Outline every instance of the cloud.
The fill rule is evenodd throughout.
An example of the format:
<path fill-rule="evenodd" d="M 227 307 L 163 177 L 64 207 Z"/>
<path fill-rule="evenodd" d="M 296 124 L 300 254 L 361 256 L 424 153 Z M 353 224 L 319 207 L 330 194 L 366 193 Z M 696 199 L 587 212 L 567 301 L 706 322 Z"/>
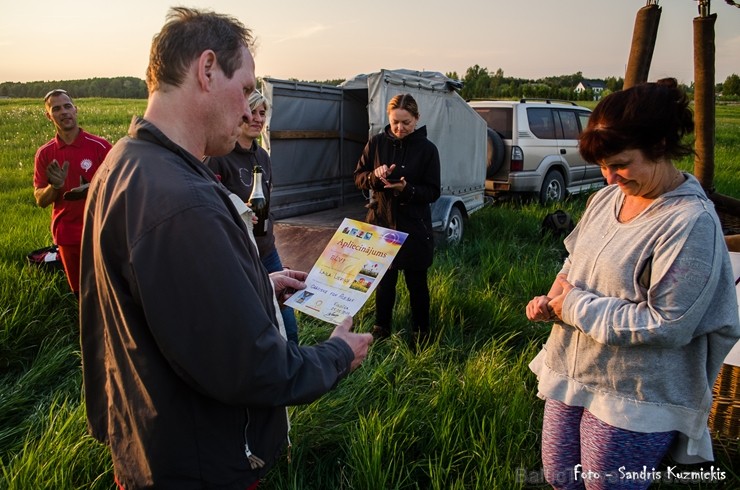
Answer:
<path fill-rule="evenodd" d="M 311 37 L 318 33 L 329 29 L 329 27 L 321 24 L 317 24 L 303 29 L 293 33 L 292 34 L 277 40 L 276 43 L 282 43 L 299 39 L 303 39 Z"/>

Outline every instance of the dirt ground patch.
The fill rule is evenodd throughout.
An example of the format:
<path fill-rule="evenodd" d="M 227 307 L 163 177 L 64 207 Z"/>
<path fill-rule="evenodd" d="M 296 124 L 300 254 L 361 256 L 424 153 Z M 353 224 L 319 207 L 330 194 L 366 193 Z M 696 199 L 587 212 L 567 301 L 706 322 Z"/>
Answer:
<path fill-rule="evenodd" d="M 278 252 L 284 266 L 293 269 L 309 272 L 332 236 L 344 218 L 348 218 L 360 221 L 364 221 L 367 210 L 363 207 L 364 201 L 356 201 L 340 207 L 307 215 L 277 220 L 274 226 L 274 231 Z"/>

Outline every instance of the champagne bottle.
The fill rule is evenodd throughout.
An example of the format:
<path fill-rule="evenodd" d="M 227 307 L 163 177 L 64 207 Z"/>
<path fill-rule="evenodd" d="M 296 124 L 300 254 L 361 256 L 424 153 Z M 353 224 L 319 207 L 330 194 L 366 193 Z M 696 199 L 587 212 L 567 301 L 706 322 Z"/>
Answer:
<path fill-rule="evenodd" d="M 255 236 L 265 236 L 268 228 L 269 203 L 264 194 L 262 184 L 262 167 L 255 164 L 253 172 L 253 188 L 248 202 L 252 210 L 258 218 L 257 222 L 254 226 L 253 232 Z"/>

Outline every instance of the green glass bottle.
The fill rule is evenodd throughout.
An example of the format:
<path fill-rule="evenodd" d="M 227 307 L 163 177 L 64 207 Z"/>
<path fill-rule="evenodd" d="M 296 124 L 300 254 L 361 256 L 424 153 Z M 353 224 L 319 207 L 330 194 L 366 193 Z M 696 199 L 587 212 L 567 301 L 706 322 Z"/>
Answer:
<path fill-rule="evenodd" d="M 254 227 L 253 232 L 254 236 L 265 236 L 268 228 L 269 212 L 269 203 L 263 191 L 262 183 L 263 171 L 260 165 L 255 165 L 253 172 L 253 188 L 248 202 L 252 210 L 256 215 L 258 220 Z"/>

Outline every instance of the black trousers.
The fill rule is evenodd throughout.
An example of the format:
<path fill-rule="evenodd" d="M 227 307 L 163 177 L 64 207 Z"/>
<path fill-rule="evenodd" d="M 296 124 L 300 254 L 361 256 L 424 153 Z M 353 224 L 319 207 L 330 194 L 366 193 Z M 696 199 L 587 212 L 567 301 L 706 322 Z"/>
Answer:
<path fill-rule="evenodd" d="M 410 304 L 414 331 L 428 332 L 429 326 L 430 295 L 427 282 L 427 269 L 421 270 L 402 270 L 410 298 Z M 399 269 L 390 268 L 379 283 L 376 290 L 376 325 L 391 331 L 392 315 L 396 297 L 396 286 L 398 278 Z"/>

